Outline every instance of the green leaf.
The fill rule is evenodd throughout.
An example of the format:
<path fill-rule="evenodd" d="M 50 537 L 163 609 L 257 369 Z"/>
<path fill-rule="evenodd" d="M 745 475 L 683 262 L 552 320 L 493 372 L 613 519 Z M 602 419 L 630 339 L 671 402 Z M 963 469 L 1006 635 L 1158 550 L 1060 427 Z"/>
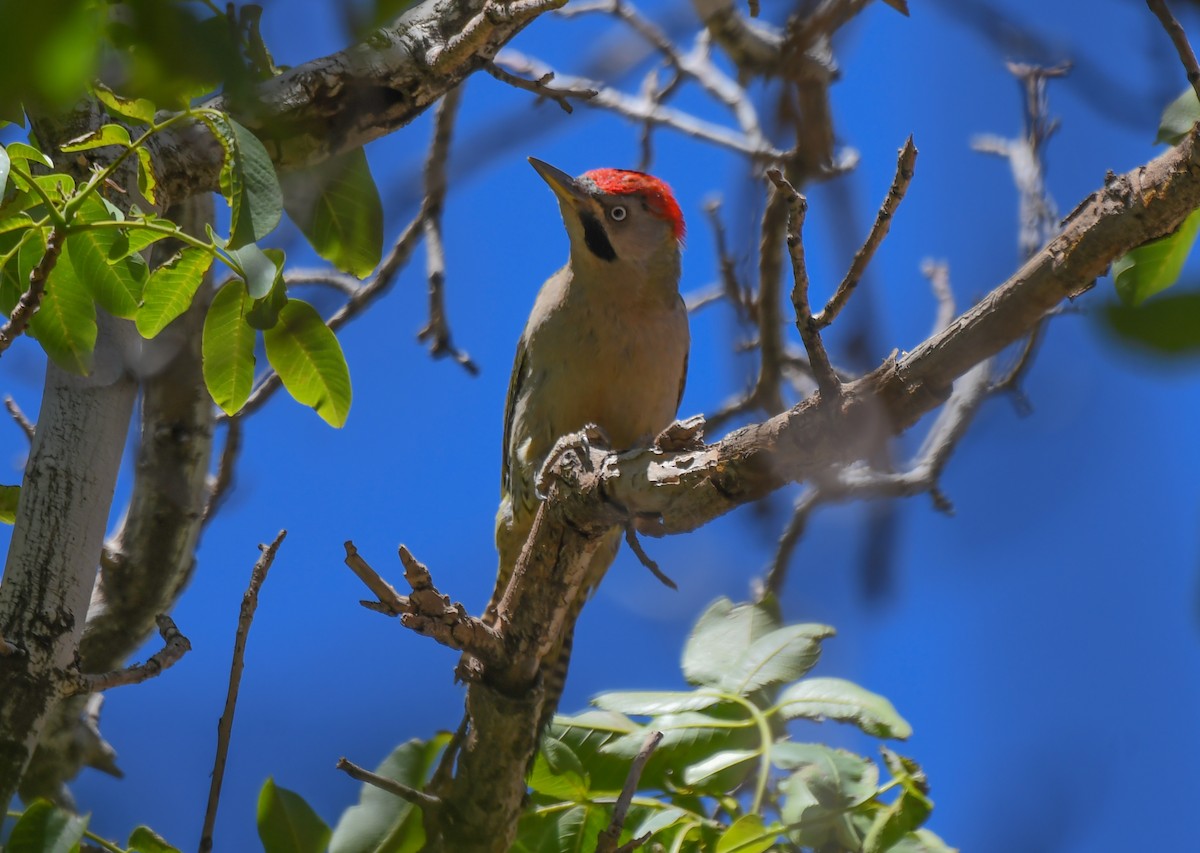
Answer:
<path fill-rule="evenodd" d="M 114 316 L 130 319 L 137 314 L 147 276 L 145 264 L 139 256 L 130 256 L 117 261 L 110 261 L 110 255 L 120 235 L 115 229 L 73 229 L 65 241 L 63 254 L 57 263 L 70 265 L 76 278 L 83 283 L 97 303 Z M 88 197 L 80 212 L 86 216 L 86 222 L 107 218 L 107 212 L 102 204 L 94 197 Z"/>
<path fill-rule="evenodd" d="M 145 826 L 138 826 L 131 834 L 127 845 L 132 853 L 181 853 L 178 849 L 167 842 L 157 833 Z"/>
<path fill-rule="evenodd" d="M 284 386 L 297 401 L 312 408 L 330 425 L 338 428 L 345 424 L 351 402 L 351 387 L 349 374 L 343 353 L 335 335 L 328 327 L 315 308 L 303 301 L 290 299 L 280 312 L 278 324 L 263 333 L 267 358 L 278 374 Z"/>
<path fill-rule="evenodd" d="M 288 214 L 318 254 L 339 269 L 365 279 L 380 262 L 383 243 L 383 211 L 377 187 L 371 175 L 365 152 L 361 148 L 328 160 L 315 167 L 289 175 L 283 183 L 283 203 Z"/>
<path fill-rule="evenodd" d="M 36 162 L 49 168 L 53 168 L 53 162 L 50 157 L 31 145 L 18 141 L 7 144 L 6 150 L 11 160 L 18 160 Z"/>
<path fill-rule="evenodd" d="M 221 192 L 232 207 L 229 249 L 236 249 L 262 239 L 276 227 L 282 214 L 282 193 L 271 159 L 259 139 L 226 114 L 203 113 L 203 118 L 219 141 L 224 151 L 224 162 L 219 176 Z"/>
<path fill-rule="evenodd" d="M 87 818 L 75 815 L 57 807 L 45 800 L 37 800 L 28 807 L 13 827 L 4 848 L 5 853 L 71 853 L 78 850 L 87 825 Z"/>
<path fill-rule="evenodd" d="M 1171 293 L 1138 307 L 1133 307 L 1117 303 L 1106 305 L 1103 317 L 1107 328 L 1123 341 L 1161 356 L 1183 356 L 1200 354 L 1200 292 Z"/>
<path fill-rule="evenodd" d="M 277 324 L 279 315 L 289 300 L 285 284 L 281 275 L 275 282 L 266 296 L 252 302 L 245 315 L 246 322 L 253 328 L 264 331 L 272 328 Z M 272 254 L 279 250 L 266 250 Z"/>
<path fill-rule="evenodd" d="M 577 802 L 585 799 L 589 792 L 589 777 L 582 763 L 568 745 L 553 737 L 544 737 L 527 784 L 533 791 L 559 800 Z"/>
<path fill-rule="evenodd" d="M 130 147 L 132 141 L 126 128 L 117 124 L 106 124 L 92 131 L 68 141 L 61 146 L 62 152 L 72 152 L 88 150 L 107 146 L 120 145 L 126 148 Z"/>
<path fill-rule="evenodd" d="M 593 698 L 592 704 L 602 709 L 628 715 L 649 716 L 687 711 L 703 710 L 722 701 L 720 694 L 709 691 L 659 691 L 657 692 L 611 692 L 601 694 Z"/>
<path fill-rule="evenodd" d="M 2 197 L 7 189 L 7 183 L 11 165 L 11 160 L 6 150 L 0 146 L 0 197 Z"/>
<path fill-rule="evenodd" d="M 820 641 L 836 634 L 832 627 L 818 624 L 787 625 L 755 640 L 740 659 L 735 662 L 725 677 L 725 686 L 741 695 L 748 695 L 762 688 L 795 680 L 809 671 L 816 663 L 820 654 Z"/>
<path fill-rule="evenodd" d="M 187 246 L 153 271 L 146 282 L 141 303 L 136 313 L 136 327 L 143 337 L 152 338 L 187 310 L 213 261 L 213 255 L 208 251 L 192 246 Z"/>
<path fill-rule="evenodd" d="M 758 638 L 780 627 L 778 615 L 767 603 L 734 605 L 728 598 L 722 597 L 710 605 L 697 622 L 684 649 L 682 666 L 685 677 L 692 684 L 721 686 L 727 683 L 727 673 Z"/>
<path fill-rule="evenodd" d="M 905 739 L 911 735 L 912 728 L 896 711 L 893 705 L 884 697 L 867 690 L 851 682 L 837 678 L 813 678 L 799 682 L 787 688 L 780 696 L 777 707 L 785 719 L 805 718 L 819 721 L 825 719 L 854 724 L 868 734 L 877 737 Z"/>
<path fill-rule="evenodd" d="M 1184 264 L 1200 231 L 1200 210 L 1192 212 L 1175 232 L 1137 247 L 1112 263 L 1112 275 L 1117 294 L 1128 305 L 1139 305 L 1148 298 L 1174 284 L 1178 279 Z"/>
<path fill-rule="evenodd" d="M 137 176 L 139 192 L 151 204 L 156 204 L 156 194 L 157 180 L 153 170 L 153 159 L 150 151 L 143 145 L 136 149 L 139 167 Z"/>
<path fill-rule="evenodd" d="M 330 829 L 312 809 L 301 796 L 290 790 L 276 786 L 272 778 L 268 778 L 261 789 L 258 801 L 257 818 L 258 833 L 265 853 L 323 853 L 331 835 Z"/>
<path fill-rule="evenodd" d="M 166 225 L 171 224 L 151 214 L 147 214 L 143 217 L 128 220 L 130 227 L 119 231 L 118 236 L 113 242 L 109 255 L 110 262 L 141 252 L 153 244 L 167 238 L 169 234 L 147 228 L 137 227 L 139 223 L 149 223 L 154 222 Z"/>
<path fill-rule="evenodd" d="M 638 735 L 644 740 L 646 730 L 623 715 L 597 710 L 591 710 L 575 716 L 556 715 L 542 741 L 552 738 L 560 740 L 570 748 L 588 770 L 592 790 L 620 790 L 628 774 L 628 759 L 601 751 L 626 735 Z M 644 782 L 654 778 L 654 769 L 649 764 L 642 778 Z"/>
<path fill-rule="evenodd" d="M 776 837 L 768 833 L 761 817 L 756 814 L 747 814 L 737 819 L 722 835 L 716 847 L 716 853 L 762 853 L 774 845 Z"/>
<path fill-rule="evenodd" d="M 794 799 L 802 786 L 807 795 L 801 798 L 801 805 L 811 800 L 827 810 L 847 810 L 868 801 L 878 792 L 879 767 L 869 759 L 844 750 L 816 744 L 786 742 L 774 746 L 772 752 L 773 763 L 782 769 L 795 771 L 780 784 L 782 792 Z M 782 813 L 785 821 L 790 823 L 804 820 L 805 812 L 790 800 L 785 800 Z"/>
<path fill-rule="evenodd" d="M 920 792 L 905 788 L 894 802 L 878 813 L 863 842 L 862 849 L 864 853 L 880 853 L 892 849 L 927 820 L 934 804 Z"/>
<path fill-rule="evenodd" d="M 727 750 L 714 753 L 701 761 L 686 768 L 683 775 L 685 783 L 690 786 L 696 786 L 725 770 L 761 756 L 761 750 Z"/>
<path fill-rule="evenodd" d="M 90 372 L 97 331 L 94 300 L 83 282 L 79 279 L 72 265 L 60 257 L 48 279 L 40 308 L 29 323 L 29 332 L 41 345 L 51 359 L 63 369 L 80 375 Z"/>
<path fill-rule="evenodd" d="M 255 331 L 244 321 L 243 313 L 247 299 L 244 282 L 234 279 L 223 286 L 213 299 L 205 318 L 202 335 L 202 370 L 206 385 L 215 402 L 226 414 L 233 415 L 242 408 L 249 396 L 252 386 L 256 361 L 254 353 Z"/>
<path fill-rule="evenodd" d="M 595 850 L 600 833 L 606 828 L 608 821 L 606 810 L 589 805 L 581 804 L 568 809 L 557 816 L 550 833 L 542 839 L 542 843 L 539 848 L 540 853 L 591 853 Z"/>
<path fill-rule="evenodd" d="M 358 804 L 349 808 L 341 815 L 329 845 L 329 853 L 415 853 L 425 846 L 425 838 L 420 811 L 413 805 L 372 785 L 363 783 Z M 412 740 L 400 745 L 375 769 L 375 773 L 410 787 L 419 789 L 425 784 L 450 737 L 448 733 L 441 733 L 429 741 Z"/>
<path fill-rule="evenodd" d="M 817 849 L 858 849 L 864 829 L 858 830 L 855 816 L 848 811 L 863 804 L 871 805 L 878 788 L 878 767 L 869 760 L 849 752 L 816 744 L 783 743 L 774 746 L 772 758 L 778 767 L 796 770 L 777 784 L 781 797 L 780 816 L 790 827 L 789 836 L 796 844 Z"/>
<path fill-rule="evenodd" d="M 1200 103 L 1194 90 L 1190 85 L 1170 104 L 1165 109 L 1160 120 L 1156 142 L 1172 145 L 1178 144 L 1191 130 L 1197 120 L 1200 120 Z"/>
<path fill-rule="evenodd" d="M 11 525 L 15 523 L 15 519 L 20 495 L 20 485 L 0 485 L 0 522 Z"/>
<path fill-rule="evenodd" d="M 273 286 L 282 273 L 283 253 L 278 250 L 263 250 L 252 243 L 239 249 L 229 251 L 229 253 L 239 265 L 251 299 L 257 300 L 267 296 Z"/>
<path fill-rule="evenodd" d="M 959 853 L 955 849 L 946 844 L 940 837 L 928 829 L 922 828 L 903 837 L 889 849 L 890 853 Z"/>
<path fill-rule="evenodd" d="M 45 250 L 45 231 L 11 234 L 7 236 L 0 235 L 0 243 L 7 261 L 0 257 L 0 312 L 6 315 L 10 314 L 22 294 L 28 289 L 30 273 L 40 261 Z"/>
<path fill-rule="evenodd" d="M 155 105 L 150 101 L 144 98 L 129 98 L 118 95 L 112 90 L 97 81 L 93 86 L 94 93 L 110 112 L 140 123 L 149 124 L 153 122 L 155 111 Z"/>

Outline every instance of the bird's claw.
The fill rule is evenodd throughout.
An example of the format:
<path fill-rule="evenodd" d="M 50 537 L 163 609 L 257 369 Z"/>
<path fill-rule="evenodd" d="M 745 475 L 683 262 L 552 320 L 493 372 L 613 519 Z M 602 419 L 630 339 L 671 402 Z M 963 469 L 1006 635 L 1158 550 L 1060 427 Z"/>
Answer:
<path fill-rule="evenodd" d="M 581 431 L 565 435 L 558 439 L 542 466 L 537 476 L 535 486 L 538 500 L 545 500 L 550 488 L 552 478 L 556 477 L 555 469 L 560 467 L 565 456 L 574 455 L 576 465 L 584 470 L 591 470 L 590 457 L 592 449 L 606 450 L 612 447 L 610 440 L 602 428 L 594 424 L 586 424 Z"/>

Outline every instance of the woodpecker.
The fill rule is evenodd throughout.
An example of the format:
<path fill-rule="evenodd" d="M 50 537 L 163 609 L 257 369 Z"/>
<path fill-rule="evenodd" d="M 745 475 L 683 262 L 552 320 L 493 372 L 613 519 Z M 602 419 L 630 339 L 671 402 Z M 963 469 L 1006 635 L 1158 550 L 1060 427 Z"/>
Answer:
<path fill-rule="evenodd" d="M 643 172 L 609 168 L 595 169 L 576 178 L 531 156 L 530 163 L 557 197 L 570 245 L 569 262 L 543 283 L 518 344 L 506 402 L 502 452 L 501 501 L 495 524 L 499 563 L 497 583 L 484 620 L 493 623 L 541 500 L 534 483 L 540 468 L 559 438 L 593 423 L 601 428 L 617 451 L 648 445 L 673 421 L 684 389 L 689 347 L 688 315 L 678 289 L 685 222 L 671 190 L 663 181 Z M 565 680 L 575 617 L 616 556 L 621 537 L 619 529 L 610 531 L 589 567 L 586 582 L 569 615 L 567 637 L 544 659 L 541 671 L 546 697 L 540 729 L 552 718 Z"/>

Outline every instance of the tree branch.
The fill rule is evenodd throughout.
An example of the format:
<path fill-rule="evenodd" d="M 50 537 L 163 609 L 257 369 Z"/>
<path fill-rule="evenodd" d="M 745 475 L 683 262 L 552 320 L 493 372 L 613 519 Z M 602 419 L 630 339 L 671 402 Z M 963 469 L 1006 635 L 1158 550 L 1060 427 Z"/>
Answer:
<path fill-rule="evenodd" d="M 1063 300 L 1085 293 L 1116 257 L 1177 227 L 1200 203 L 1200 156 L 1195 129 L 1182 143 L 1139 169 L 1110 179 L 1071 214 L 1060 233 L 1004 283 L 938 333 L 901 358 L 892 357 L 868 376 L 844 386 L 839 406 L 815 396 L 762 423 L 749 425 L 702 449 L 670 453 L 652 449 L 615 455 L 577 435 L 562 440 L 544 477 L 547 499 L 541 506 L 501 608 L 506 659 L 469 684 L 467 702 L 471 729 L 462 746 L 456 776 L 433 793 L 444 802 L 443 817 L 426 818 L 427 833 L 446 849 L 505 850 L 511 839 L 525 791 L 524 770 L 537 745 L 536 728 L 541 712 L 541 693 L 536 677 L 543 654 L 565 630 L 564 613 L 585 572 L 590 553 L 607 532 L 631 516 L 660 516 L 662 533 L 688 532 L 785 484 L 821 478 L 875 452 L 881 436 L 902 431 L 947 399 L 956 380 L 1022 336 Z"/>
<path fill-rule="evenodd" d="M 228 111 L 262 140 L 279 171 L 301 168 L 363 145 L 405 126 L 440 99 L 540 14 L 562 6 L 565 0 L 516 0 L 504 4 L 493 0 L 425 0 L 406 11 L 390 25 L 373 30 L 368 40 L 333 54 L 298 65 L 258 85 L 249 98 L 236 102 L 221 96 L 204 105 Z M 217 191 L 223 151 L 205 127 L 194 123 L 151 138 L 148 146 L 153 158 L 160 202 L 166 206 L 203 191 Z"/>

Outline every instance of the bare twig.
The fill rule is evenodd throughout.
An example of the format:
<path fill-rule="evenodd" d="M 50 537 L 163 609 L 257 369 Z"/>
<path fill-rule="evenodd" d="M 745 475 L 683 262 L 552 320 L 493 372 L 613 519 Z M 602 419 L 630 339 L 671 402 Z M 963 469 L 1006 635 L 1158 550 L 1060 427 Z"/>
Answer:
<path fill-rule="evenodd" d="M 210 479 L 208 498 L 203 511 L 203 519 L 206 524 L 213 518 L 233 487 L 236 465 L 241 447 L 241 416 L 232 416 L 226 422 L 225 439 L 215 476 Z"/>
<path fill-rule="evenodd" d="M 807 354 L 822 399 L 833 400 L 841 396 L 841 384 L 830 361 L 811 310 L 808 291 L 809 283 L 805 263 L 802 236 L 802 230 L 807 207 L 806 199 L 788 182 L 778 170 L 768 170 L 768 178 L 775 184 L 777 195 L 783 198 L 788 210 L 787 245 L 791 259 L 794 283 L 791 297 L 796 316 L 796 325 Z"/>
<path fill-rule="evenodd" d="M 641 748 L 632 761 L 623 788 L 614 805 L 613 815 L 610 824 L 600 835 L 595 853 L 619 853 L 619 851 L 632 851 L 643 845 L 649 838 L 649 833 L 644 837 L 632 840 L 618 848 L 617 843 L 623 830 L 625 821 L 632 799 L 636 792 L 644 766 L 663 738 L 663 733 L 659 731 L 651 731 L 647 736 Z"/>
<path fill-rule="evenodd" d="M 293 269 L 284 274 L 284 279 L 286 286 L 318 286 L 330 288 L 348 297 L 352 297 L 364 286 L 353 276 L 333 270 L 311 269 Z"/>
<path fill-rule="evenodd" d="M 1183 28 L 1171 12 L 1165 0 L 1147 0 L 1147 5 L 1158 18 L 1173 43 L 1186 72 L 1188 81 L 1200 99 L 1200 65 Z"/>
<path fill-rule="evenodd" d="M 78 694 L 99 692 L 121 686 L 137 684 L 156 677 L 179 661 L 191 648 L 190 642 L 178 629 L 169 616 L 159 615 L 155 618 L 164 644 L 163 648 L 142 664 L 135 664 L 121 669 L 99 674 L 82 674 L 66 683 L 63 693 L 64 697 Z"/>
<path fill-rule="evenodd" d="M 554 71 L 548 71 L 539 78 L 531 80 L 512 73 L 499 66 L 494 62 L 489 61 L 484 64 L 484 70 L 498 80 L 519 89 L 531 92 L 539 96 L 539 100 L 545 98 L 553 101 L 565 112 L 569 114 L 573 113 L 573 108 L 568 98 L 568 94 L 548 85 L 555 79 Z M 585 92 L 572 93 L 572 96 L 586 101 L 596 94 L 593 90 L 590 96 Z"/>
<path fill-rule="evenodd" d="M 387 777 L 369 771 L 341 757 L 336 763 L 335 768 L 343 771 L 352 778 L 393 794 L 424 810 L 435 809 L 441 805 L 441 799 L 405 785 Z"/>
<path fill-rule="evenodd" d="M 389 584 L 360 556 L 352 542 L 345 543 L 347 565 L 376 596 L 379 603 L 363 602 L 364 606 L 390 616 L 398 616 L 405 627 L 451 648 L 465 652 L 486 663 L 503 657 L 503 639 L 495 628 L 470 615 L 461 603 L 453 602 L 435 587 L 429 569 L 414 557 L 403 544 L 399 548 L 399 557 L 405 569 L 405 577 L 412 591 L 410 596 L 401 595 Z"/>
<path fill-rule="evenodd" d="M 745 134 L 699 118 L 689 113 L 656 103 L 645 97 L 630 95 L 587 79 L 557 74 L 558 90 L 567 97 L 583 101 L 589 106 L 609 111 L 639 123 L 648 123 L 673 129 L 688 136 L 749 156 L 755 160 L 773 162 L 783 155 L 766 141 L 749 138 Z M 529 77 L 540 77 L 551 71 L 548 66 L 506 47 L 496 58 L 497 64 L 514 73 Z"/>
<path fill-rule="evenodd" d="M 54 227 L 46 240 L 45 250 L 39 262 L 31 271 L 29 277 L 29 285 L 12 310 L 7 321 L 0 329 L 0 354 L 7 350 L 13 341 L 23 333 L 42 302 L 48 277 L 55 266 L 61 253 L 66 236 L 65 231 L 59 227 Z"/>
<path fill-rule="evenodd" d="M 250 581 L 242 601 L 236 633 L 225 707 L 218 723 L 217 747 L 199 850 L 204 853 L 213 849 L 213 832 L 228 753 L 233 721 L 244 663 L 245 650 L 251 623 L 257 606 L 259 593 L 278 550 L 287 532 L 282 529 L 268 546 L 260 545 L 261 554 L 252 570 Z"/>
<path fill-rule="evenodd" d="M 899 152 L 895 177 L 881 206 L 868 237 L 855 255 L 846 275 L 824 308 L 812 318 L 817 331 L 826 328 L 833 322 L 847 303 L 879 246 L 889 230 L 892 219 L 908 188 L 913 176 L 917 150 L 910 135 Z"/>
<path fill-rule="evenodd" d="M 406 611 L 408 607 L 407 599 L 396 591 L 394 587 L 385 581 L 361 556 L 352 541 L 346 541 L 344 545 L 346 552 L 345 563 L 376 597 L 390 615 L 398 615 Z"/>
<path fill-rule="evenodd" d="M 808 520 L 812 512 L 821 503 L 821 495 L 816 487 L 810 486 L 805 488 L 795 502 L 792 516 L 780 537 L 772 563 L 767 572 L 757 596 L 761 600 L 767 592 L 777 597 L 781 594 L 794 551 L 807 528 Z"/>
<path fill-rule="evenodd" d="M 950 284 L 948 264 L 944 261 L 938 261 L 927 259 L 922 262 L 921 269 L 922 274 L 929 280 L 937 303 L 937 310 L 933 327 L 932 334 L 937 334 L 947 328 L 955 316 L 956 308 L 952 290 Z"/>
<path fill-rule="evenodd" d="M 26 436 L 29 441 L 33 440 L 35 432 L 35 425 L 28 419 L 15 401 L 11 396 L 5 396 L 5 406 L 15 423 L 19 426 Z"/>
<path fill-rule="evenodd" d="M 633 522 L 625 526 L 625 539 L 630 548 L 644 567 L 648 569 L 661 583 L 673 590 L 678 590 L 677 584 L 659 568 L 657 564 L 645 551 L 637 537 L 637 533 Z"/>
<path fill-rule="evenodd" d="M 436 358 L 449 356 L 472 375 L 478 375 L 479 369 L 466 352 L 454 346 L 446 315 L 444 302 L 445 260 L 441 228 L 442 210 L 447 189 L 446 170 L 450 142 L 462 90 L 461 86 L 445 94 L 435 113 L 435 130 L 425 168 L 425 217 L 424 221 L 429 301 L 429 320 L 417 335 L 418 341 L 430 340 L 430 353 Z"/>

